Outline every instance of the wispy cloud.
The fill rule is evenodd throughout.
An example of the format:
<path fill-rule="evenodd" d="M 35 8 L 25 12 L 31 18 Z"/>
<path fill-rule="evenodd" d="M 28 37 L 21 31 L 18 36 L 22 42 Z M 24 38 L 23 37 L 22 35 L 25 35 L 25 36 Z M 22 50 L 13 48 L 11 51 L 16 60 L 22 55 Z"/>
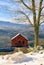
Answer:
<path fill-rule="evenodd" d="M 7 21 L 11 22 L 11 19 L 2 17 L 0 17 L 0 21 Z"/>
<path fill-rule="evenodd" d="M 23 15 L 21 14 L 19 15 L 18 13 L 17 16 L 15 11 L 19 10 L 23 11 L 27 14 L 29 14 L 29 10 L 28 12 L 27 10 L 24 6 L 23 4 L 18 4 L 18 2 L 17 3 L 15 2 L 13 4 L 13 1 L 19 1 L 20 0 L 0 0 L 0 20 L 7 21 L 14 22 L 18 23 L 19 21 L 12 18 L 13 17 L 18 17 L 22 15 L 23 18 Z M 33 19 L 31 15 L 30 16 L 31 21 L 33 21 Z M 26 0 L 23 1 L 26 1 L 26 2 L 26 5 L 28 0 L 27 1 Z M 31 4 L 29 3 L 28 1 L 29 5 Z M 22 22 L 24 23 L 23 20 Z M 28 23 L 27 21 L 26 23 Z M 37 1 L 38 3 L 38 0 Z M 44 3 L 43 4 L 44 6 Z M 24 8 L 25 8 L 25 9 L 24 10 Z M 43 9 L 43 11 L 44 11 L 44 10 Z"/>
<path fill-rule="evenodd" d="M 9 5 L 9 3 L 0 1 L 0 5 Z"/>

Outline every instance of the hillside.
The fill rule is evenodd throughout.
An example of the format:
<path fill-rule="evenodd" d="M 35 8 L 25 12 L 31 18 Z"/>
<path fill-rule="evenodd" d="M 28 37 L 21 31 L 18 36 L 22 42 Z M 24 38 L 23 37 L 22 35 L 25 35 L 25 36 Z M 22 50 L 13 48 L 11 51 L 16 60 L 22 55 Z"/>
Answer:
<path fill-rule="evenodd" d="M 0 21 L 0 48 L 3 44 L 3 46 L 10 45 L 11 41 L 11 38 L 17 34 L 17 33 L 21 33 L 26 36 L 29 41 L 32 41 L 34 40 L 34 32 L 33 28 L 29 25 L 25 24 L 17 24 L 8 22 Z M 44 40 L 44 26 L 43 24 L 40 28 L 39 33 L 39 38 Z M 33 42 L 31 42 L 31 43 L 32 43 Z"/>
<path fill-rule="evenodd" d="M 0 65 L 44 65 L 44 50 L 36 52 L 25 53 L 27 54 L 22 53 L 24 52 L 18 52 L 10 54 L 2 55 L 0 55 Z M 41 53 L 42 51 L 42 55 Z M 3 61 L 3 62 L 2 63 L 2 61 Z"/>

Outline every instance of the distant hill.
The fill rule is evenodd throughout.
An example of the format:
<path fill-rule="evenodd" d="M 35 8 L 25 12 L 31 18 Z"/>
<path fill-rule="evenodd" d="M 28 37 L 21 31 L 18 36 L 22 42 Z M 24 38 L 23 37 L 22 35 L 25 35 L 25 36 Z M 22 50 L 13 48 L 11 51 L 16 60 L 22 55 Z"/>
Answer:
<path fill-rule="evenodd" d="M 22 26 L 20 27 L 24 26 L 27 26 L 27 24 L 18 24 L 5 21 L 0 21 L 0 26 L 7 26 L 5 27 L 10 26 Z"/>
<path fill-rule="evenodd" d="M 4 21 L 0 21 L 0 26 L 3 25 L 1 26 L 6 26 L 15 25 L 12 23 Z"/>
<path fill-rule="evenodd" d="M 44 29 L 44 25 L 43 23 L 40 27 L 40 30 L 43 30 Z"/>
<path fill-rule="evenodd" d="M 0 27 L 12 27 L 10 26 L 16 27 L 14 26 L 21 27 L 32 27 L 30 25 L 26 24 L 18 24 L 5 21 L 0 21 Z M 40 29 L 44 29 L 44 25 L 42 25 L 41 24 Z"/>
<path fill-rule="evenodd" d="M 4 45 L 2 46 L 10 45 L 11 41 L 11 38 L 17 34 L 17 33 L 21 33 L 25 36 L 26 36 L 29 41 L 34 39 L 34 31 L 32 27 L 30 25 L 26 24 L 20 24 L 12 23 L 4 21 L 0 21 L 0 46 Z M 40 27 L 39 34 L 39 38 L 44 39 L 44 25 L 41 25 Z"/>
<path fill-rule="evenodd" d="M 26 29 L 27 28 L 28 30 L 29 26 L 30 25 L 24 24 L 20 24 L 12 23 L 4 21 L 0 21 L 0 29 L 16 29 L 14 30 L 22 29 Z"/>

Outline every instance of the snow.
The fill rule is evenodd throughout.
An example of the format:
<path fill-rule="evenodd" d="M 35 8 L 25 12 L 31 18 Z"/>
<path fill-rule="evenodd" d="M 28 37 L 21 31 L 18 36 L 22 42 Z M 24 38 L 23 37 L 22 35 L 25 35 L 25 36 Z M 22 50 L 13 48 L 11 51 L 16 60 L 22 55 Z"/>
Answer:
<path fill-rule="evenodd" d="M 0 65 L 44 65 L 44 50 L 36 52 L 32 52 L 25 54 L 22 52 L 17 52 L 12 54 L 4 55 L 0 55 Z M 41 52 L 42 52 L 42 53 L 41 54 Z"/>

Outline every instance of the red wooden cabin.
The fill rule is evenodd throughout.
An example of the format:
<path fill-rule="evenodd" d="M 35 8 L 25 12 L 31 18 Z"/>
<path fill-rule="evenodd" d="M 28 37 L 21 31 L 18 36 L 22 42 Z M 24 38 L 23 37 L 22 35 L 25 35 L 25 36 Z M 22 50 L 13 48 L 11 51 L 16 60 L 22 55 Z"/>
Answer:
<path fill-rule="evenodd" d="M 23 35 L 19 33 L 20 34 L 18 34 L 11 39 L 11 43 L 13 47 L 24 47 L 28 46 L 28 41 Z"/>

